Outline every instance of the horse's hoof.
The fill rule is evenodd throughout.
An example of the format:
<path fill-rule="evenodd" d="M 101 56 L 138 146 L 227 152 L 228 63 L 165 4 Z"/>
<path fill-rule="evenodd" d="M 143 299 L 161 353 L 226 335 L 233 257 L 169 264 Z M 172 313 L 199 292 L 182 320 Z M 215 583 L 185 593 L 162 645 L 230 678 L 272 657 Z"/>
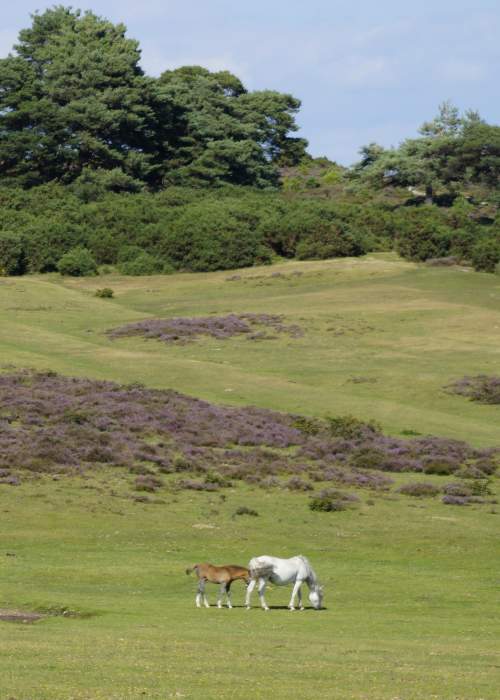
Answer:
<path fill-rule="evenodd" d="M 305 609 L 302 605 L 299 610 L 301 611 L 305 611 L 303 610 Z"/>
<path fill-rule="evenodd" d="M 291 611 L 295 611 L 295 608 L 293 606 L 289 606 L 289 610 Z"/>

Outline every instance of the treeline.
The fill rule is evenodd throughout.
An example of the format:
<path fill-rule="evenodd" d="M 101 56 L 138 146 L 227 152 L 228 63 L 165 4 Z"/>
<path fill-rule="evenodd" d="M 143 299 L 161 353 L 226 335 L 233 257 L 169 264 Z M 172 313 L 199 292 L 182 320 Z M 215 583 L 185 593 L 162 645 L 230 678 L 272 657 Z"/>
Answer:
<path fill-rule="evenodd" d="M 445 259 L 469 262 L 478 270 L 495 271 L 500 261 L 499 179 L 500 175 L 500 127 L 488 124 L 474 111 L 461 114 L 449 103 L 442 104 L 436 118 L 422 126 L 419 136 L 389 150 L 373 143 L 361 148 L 361 160 L 350 169 L 307 155 L 305 140 L 294 136 L 299 102 L 294 96 L 271 91 L 248 92 L 239 79 L 227 71 L 213 73 L 201 67 L 182 67 L 151 79 L 140 69 L 138 43 L 128 38 L 124 25 L 115 25 L 89 12 L 57 7 L 33 16 L 32 27 L 21 31 L 15 53 L 0 61 L 0 274 L 14 275 L 58 270 L 67 275 L 94 274 L 101 266 L 113 266 L 125 274 L 167 273 L 176 270 L 207 271 L 268 263 L 277 257 L 306 259 L 361 255 L 372 250 L 395 250 L 409 260 Z"/>

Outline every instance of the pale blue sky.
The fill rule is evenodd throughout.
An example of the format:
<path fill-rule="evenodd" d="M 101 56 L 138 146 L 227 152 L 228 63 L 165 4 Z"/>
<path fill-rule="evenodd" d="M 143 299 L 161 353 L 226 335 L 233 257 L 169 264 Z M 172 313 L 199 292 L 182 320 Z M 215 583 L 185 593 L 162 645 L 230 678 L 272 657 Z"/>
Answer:
<path fill-rule="evenodd" d="M 347 165 L 356 160 L 359 147 L 374 140 L 388 147 L 417 132 L 419 124 L 435 115 L 439 103 L 448 98 L 462 109 L 475 108 L 490 122 L 499 123 L 500 93 L 500 3 L 496 0 L 416 0 L 407 3 L 400 0 L 308 0 L 251 0 L 243 3 L 232 0 L 86 0 L 80 3 L 73 1 L 73 6 L 93 10 L 96 14 L 127 24 L 129 36 L 138 39 L 142 48 L 142 65 L 148 74 L 158 74 L 164 69 L 189 64 L 200 64 L 212 69 L 229 69 L 241 77 L 249 89 L 273 89 L 290 92 L 304 102 L 298 120 L 313 155 L 325 155 Z M 29 13 L 54 5 L 43 0 L 16 0 L 0 10 L 0 56 L 7 55 L 20 29 L 30 25 Z"/>

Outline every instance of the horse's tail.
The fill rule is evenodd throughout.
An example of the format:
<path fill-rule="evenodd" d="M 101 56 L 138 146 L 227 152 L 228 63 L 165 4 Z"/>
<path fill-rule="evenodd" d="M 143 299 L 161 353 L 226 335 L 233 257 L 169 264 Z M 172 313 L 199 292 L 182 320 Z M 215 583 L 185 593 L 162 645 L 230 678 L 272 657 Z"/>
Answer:
<path fill-rule="evenodd" d="M 186 568 L 185 572 L 187 576 L 188 575 L 192 573 L 192 572 L 197 570 L 198 564 L 196 564 L 189 568 Z"/>

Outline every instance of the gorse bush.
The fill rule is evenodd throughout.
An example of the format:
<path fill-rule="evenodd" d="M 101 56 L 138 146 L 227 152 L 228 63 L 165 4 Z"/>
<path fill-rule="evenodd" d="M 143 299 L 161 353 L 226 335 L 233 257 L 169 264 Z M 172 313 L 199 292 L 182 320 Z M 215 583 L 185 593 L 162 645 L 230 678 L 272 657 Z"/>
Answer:
<path fill-rule="evenodd" d="M 25 248 L 23 240 L 21 235 L 8 231 L 0 231 L 0 276 L 21 275 L 26 271 Z"/>
<path fill-rule="evenodd" d="M 91 253 L 87 248 L 79 247 L 72 249 L 62 256 L 57 265 L 58 270 L 62 275 L 77 276 L 97 275 L 97 265 Z"/>
<path fill-rule="evenodd" d="M 123 262 L 118 265 L 118 269 L 122 274 L 127 275 L 137 276 L 159 274 L 162 270 L 163 266 L 161 260 L 159 260 L 152 255 L 142 250 L 135 258 Z"/>
<path fill-rule="evenodd" d="M 114 296 L 114 292 L 111 288 L 105 287 L 106 288 L 98 289 L 96 290 L 94 295 L 99 298 L 113 298 Z"/>

